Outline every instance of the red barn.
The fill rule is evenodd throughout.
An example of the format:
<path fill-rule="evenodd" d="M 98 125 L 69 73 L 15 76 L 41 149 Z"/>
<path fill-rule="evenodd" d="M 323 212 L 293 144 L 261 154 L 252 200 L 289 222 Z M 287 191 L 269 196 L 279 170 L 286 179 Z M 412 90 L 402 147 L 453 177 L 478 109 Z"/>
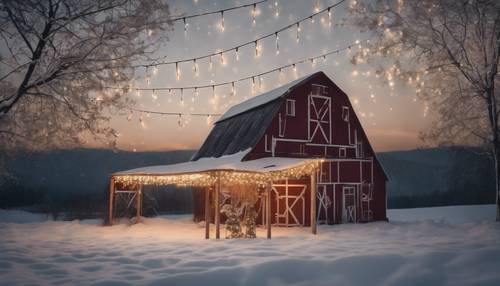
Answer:
<path fill-rule="evenodd" d="M 387 178 L 377 158 L 346 94 L 322 72 L 317 72 L 255 97 L 232 107 L 215 123 L 212 130 L 198 152 L 192 157 L 194 162 L 203 158 L 226 156 L 248 150 L 242 161 L 250 161 L 269 157 L 314 158 L 323 158 L 317 177 L 316 205 L 317 222 L 330 224 L 364 222 L 379 220 L 386 220 L 386 184 Z M 306 177 L 300 179 L 288 179 L 272 182 L 271 216 L 272 224 L 278 226 L 309 226 L 311 219 L 311 204 L 310 179 Z M 205 196 L 202 188 L 194 191 L 194 217 L 196 221 L 203 220 L 205 211 Z M 263 210 L 264 200 L 260 199 L 257 209 Z M 264 222 L 263 213 L 259 212 L 258 221 Z"/>
<path fill-rule="evenodd" d="M 252 199 L 246 201 L 245 210 L 257 210 L 257 222 L 267 226 L 267 237 L 271 238 L 271 226 L 311 226 L 311 231 L 316 234 L 316 223 L 338 224 L 386 220 L 386 176 L 350 103 L 347 95 L 322 72 L 317 72 L 253 98 L 232 107 L 216 122 L 206 140 L 191 161 L 178 164 L 140 168 L 116 173 L 111 176 L 109 192 L 109 206 L 108 221 L 112 223 L 114 205 L 118 196 L 133 194 L 136 201 L 137 220 L 140 220 L 142 205 L 142 186 L 152 184 L 194 186 L 194 221 L 205 220 L 205 237 L 210 238 L 210 220 L 216 224 L 216 238 L 220 238 L 220 222 L 225 220 L 220 208 L 228 201 L 230 205 L 238 201 L 238 196 L 249 195 Z M 225 198 L 221 200 L 221 192 Z"/>

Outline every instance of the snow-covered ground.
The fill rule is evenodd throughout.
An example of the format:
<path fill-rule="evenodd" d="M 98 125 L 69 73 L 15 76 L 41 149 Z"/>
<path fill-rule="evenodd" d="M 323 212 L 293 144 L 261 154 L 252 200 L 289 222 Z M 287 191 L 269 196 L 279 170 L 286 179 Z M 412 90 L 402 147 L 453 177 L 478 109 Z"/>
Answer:
<path fill-rule="evenodd" d="M 453 285 L 500 285 L 500 224 L 493 222 L 495 211 L 494 206 L 461 206 L 389 211 L 389 223 L 382 222 L 353 225 L 319 226 L 317 236 L 310 235 L 308 228 L 273 228 L 273 240 L 264 239 L 264 230 L 259 231 L 260 238 L 253 240 L 204 240 L 204 226 L 192 223 L 189 216 L 172 216 L 160 218 L 144 219 L 144 223 L 133 225 L 120 224 L 110 227 L 102 227 L 97 220 L 62 222 L 45 221 L 41 216 L 18 211 L 0 210 L 0 285 L 52 285 L 56 284 L 79 285 Z"/>

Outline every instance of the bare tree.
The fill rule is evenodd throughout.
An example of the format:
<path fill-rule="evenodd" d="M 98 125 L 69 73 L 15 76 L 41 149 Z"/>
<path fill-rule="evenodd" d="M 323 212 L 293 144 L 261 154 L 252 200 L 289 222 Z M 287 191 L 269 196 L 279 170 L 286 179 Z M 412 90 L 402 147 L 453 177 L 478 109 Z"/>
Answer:
<path fill-rule="evenodd" d="M 117 133 L 107 125 L 111 108 L 120 108 L 129 103 L 122 92 L 112 92 L 105 87 L 112 85 L 126 86 L 134 76 L 134 70 L 129 66 L 140 61 L 152 61 L 160 44 L 168 39 L 165 33 L 172 27 L 168 5 L 162 0 L 2 0 L 0 5 L 0 149 L 18 148 L 37 149 L 74 146 L 88 139 L 103 140 L 112 144 Z"/>
<path fill-rule="evenodd" d="M 500 134 L 498 101 L 500 93 L 496 87 L 499 82 L 500 38 L 500 1 L 492 0 L 423 0 L 417 1 L 387 0 L 365 1 L 351 1 L 350 12 L 345 21 L 355 25 L 373 36 L 365 48 L 361 49 L 353 59 L 354 62 L 368 62 L 378 66 L 378 72 L 388 81 L 402 80 L 414 86 L 417 93 L 437 115 L 432 131 L 424 133 L 424 138 L 438 143 L 457 144 L 473 144 L 487 147 L 495 163 L 497 212 L 495 220 L 500 221 L 499 195 L 500 189 Z"/>

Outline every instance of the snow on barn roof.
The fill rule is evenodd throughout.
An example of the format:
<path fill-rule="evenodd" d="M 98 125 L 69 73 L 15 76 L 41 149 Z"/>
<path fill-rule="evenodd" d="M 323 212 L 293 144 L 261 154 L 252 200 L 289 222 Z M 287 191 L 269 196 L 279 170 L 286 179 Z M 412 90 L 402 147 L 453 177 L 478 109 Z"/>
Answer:
<path fill-rule="evenodd" d="M 259 95 L 233 106 L 217 120 L 216 124 L 217 123 L 247 111 L 265 104 L 274 100 L 281 97 L 286 94 L 294 87 L 298 85 L 303 81 L 311 77 L 317 73 L 314 73 L 295 80 L 289 83 Z"/>
<path fill-rule="evenodd" d="M 245 155 L 249 153 L 251 149 L 246 150 L 230 155 L 218 157 L 202 158 L 197 161 L 190 161 L 182 163 L 167 165 L 151 166 L 122 171 L 113 174 L 113 176 L 144 175 L 175 175 L 201 173 L 220 170 L 231 171 L 256 172 L 266 172 L 281 171 L 299 166 L 319 160 L 315 159 L 271 157 L 248 161 L 242 161 Z"/>

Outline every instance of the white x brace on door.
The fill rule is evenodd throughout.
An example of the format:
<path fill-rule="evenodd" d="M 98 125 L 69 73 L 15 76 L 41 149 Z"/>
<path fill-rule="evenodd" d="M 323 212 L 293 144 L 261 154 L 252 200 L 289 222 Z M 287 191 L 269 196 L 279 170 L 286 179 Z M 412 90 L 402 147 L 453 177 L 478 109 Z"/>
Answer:
<path fill-rule="evenodd" d="M 276 225 L 281 226 L 303 226 L 305 223 L 305 194 L 307 186 L 303 184 L 289 184 L 287 179 L 285 184 L 273 184 L 272 189 L 275 194 L 276 202 L 276 210 L 275 214 L 276 218 Z"/>
<path fill-rule="evenodd" d="M 331 143 L 331 98 L 326 96 L 310 94 L 308 98 L 308 138 L 310 142 L 317 141 L 323 143 Z"/>

